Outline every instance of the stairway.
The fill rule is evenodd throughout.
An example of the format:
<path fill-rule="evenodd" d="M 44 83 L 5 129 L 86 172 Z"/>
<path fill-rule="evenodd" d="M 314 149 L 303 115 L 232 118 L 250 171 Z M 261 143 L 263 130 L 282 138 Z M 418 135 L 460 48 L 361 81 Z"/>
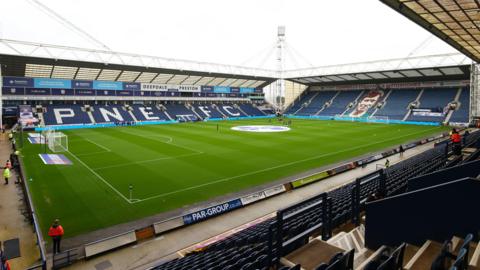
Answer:
<path fill-rule="evenodd" d="M 458 109 L 459 100 L 462 90 L 461 86 L 457 91 L 457 92 L 453 101 L 457 103 L 457 108 L 454 110 L 449 109 L 449 110 L 445 119 L 444 122 L 448 123 L 453 114 L 455 110 L 459 110 Z M 449 104 L 450 106 L 450 103 Z M 460 105 L 461 107 L 461 104 Z"/>
<path fill-rule="evenodd" d="M 340 91 L 337 91 L 335 95 L 328 101 L 329 106 L 331 106 L 335 99 L 340 93 Z M 324 105 L 313 115 L 319 115 L 319 112 L 320 114 L 323 110 L 327 108 L 328 107 Z"/>
<path fill-rule="evenodd" d="M 45 126 L 44 118 L 43 113 L 44 112 L 41 112 L 37 113 L 37 114 L 39 122 L 39 126 L 43 127 L 44 126 Z"/>
<path fill-rule="evenodd" d="M 172 118 L 168 112 L 166 107 L 165 106 L 161 104 L 158 104 L 156 105 L 157 109 L 158 109 L 164 113 L 170 121 L 174 121 L 175 119 Z"/>
<path fill-rule="evenodd" d="M 363 96 L 366 90 L 362 90 L 359 94 L 354 100 L 353 102 L 353 106 L 352 107 L 348 107 L 342 112 L 341 116 L 345 116 L 346 113 L 350 114 L 351 112 L 355 110 L 358 104 L 359 99 Z"/>
<path fill-rule="evenodd" d="M 198 112 L 196 112 L 195 107 L 188 103 L 185 106 L 193 112 L 197 118 L 203 120 L 203 117 L 200 116 Z"/>
<path fill-rule="evenodd" d="M 87 111 L 87 114 L 92 124 L 95 124 L 96 122 L 94 118 L 91 110 Z M 92 110 L 94 109 L 92 108 L 91 108 Z"/>
<path fill-rule="evenodd" d="M 134 114 L 131 108 L 132 107 L 126 107 L 125 109 L 127 112 L 131 117 L 134 121 L 135 122 L 141 122 L 139 121 L 138 120 Z"/>
<path fill-rule="evenodd" d="M 393 91 L 394 90 L 389 90 L 387 94 L 385 95 L 381 101 L 378 102 L 383 102 L 382 108 L 385 107 L 387 100 L 390 95 Z M 371 117 L 375 115 L 380 108 L 378 107 L 377 106 L 370 116 Z"/>
<path fill-rule="evenodd" d="M 420 247 L 413 245 L 407 243 L 405 249 L 403 260 L 403 270 L 422 270 L 431 269 L 432 264 L 441 253 L 443 244 L 432 240 L 428 240 Z M 361 258 L 362 255 L 355 254 L 355 259 L 354 270 L 362 270 L 372 261 L 378 258 L 389 247 L 383 246 L 374 251 L 368 249 L 362 253 L 365 254 L 371 254 L 368 258 L 364 259 L 361 263 L 357 263 Z M 480 245 L 470 241 L 469 248 L 470 246 L 468 260 L 469 270 L 480 270 Z M 457 237 L 452 237 L 449 251 L 455 256 L 458 254 L 463 243 L 463 238 Z M 448 270 L 453 263 L 454 259 L 447 261 Z"/>
<path fill-rule="evenodd" d="M 316 96 L 320 93 L 318 92 L 317 92 L 296 111 L 294 112 L 295 116 L 298 112 L 307 107 L 311 104 L 312 100 L 316 98 Z"/>
<path fill-rule="evenodd" d="M 232 105 L 235 106 L 233 107 L 237 109 L 245 116 L 251 116 L 249 115 L 237 104 Z M 263 113 L 264 115 L 266 114 L 264 113 Z"/>
<path fill-rule="evenodd" d="M 214 104 L 212 104 L 212 108 L 219 112 L 225 120 L 225 118 L 229 118 L 219 109 L 218 105 Z"/>
<path fill-rule="evenodd" d="M 342 231 L 331 238 L 325 243 L 331 245 L 343 250 L 349 250 L 354 249 L 354 270 L 363 270 L 371 262 L 378 259 L 385 254 L 392 254 L 390 253 L 398 247 L 392 247 L 382 246 L 376 250 L 367 249 L 364 244 L 364 239 L 365 229 L 363 225 L 356 227 L 348 232 Z M 431 265 L 441 252 L 443 244 L 432 240 L 426 240 L 420 247 L 412 244 L 406 243 L 403 258 L 402 265 L 404 270 L 425 270 L 431 269 Z M 480 245 L 472 241 L 469 244 L 468 258 L 469 270 L 480 270 Z M 449 251 L 455 256 L 459 254 L 460 250 L 464 244 L 464 239 L 455 235 L 450 241 L 451 243 Z M 447 260 L 448 268 L 453 264 L 454 259 Z M 320 240 L 319 236 L 316 240 Z"/>
<path fill-rule="evenodd" d="M 424 89 L 422 89 L 419 93 L 417 97 L 413 102 L 417 103 L 415 104 L 420 104 L 420 101 L 419 101 L 422 96 L 424 92 Z M 408 107 L 408 111 L 402 120 L 402 121 L 406 121 L 409 117 L 411 114 L 412 110 L 409 108 Z M 411 102 L 409 105 L 410 106 Z"/>

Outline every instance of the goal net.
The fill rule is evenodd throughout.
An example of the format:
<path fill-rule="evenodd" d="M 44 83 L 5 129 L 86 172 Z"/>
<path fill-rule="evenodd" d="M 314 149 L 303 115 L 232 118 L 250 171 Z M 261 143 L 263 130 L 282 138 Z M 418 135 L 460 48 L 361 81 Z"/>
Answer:
<path fill-rule="evenodd" d="M 389 118 L 388 116 L 371 116 L 367 117 L 367 116 L 358 117 L 354 117 L 346 115 L 340 115 L 338 114 L 334 116 L 334 120 L 348 121 L 357 122 L 365 122 L 370 123 L 368 122 L 383 123 L 390 123 Z"/>
<path fill-rule="evenodd" d="M 345 121 L 353 121 L 351 122 L 355 121 L 355 117 L 350 117 L 352 116 L 346 115 L 337 114 L 334 116 L 334 120 Z"/>
<path fill-rule="evenodd" d="M 44 136 L 49 149 L 53 152 L 61 152 L 68 151 L 68 136 L 61 132 L 58 132 L 52 129 L 51 129 L 44 131 Z"/>
<path fill-rule="evenodd" d="M 371 116 L 367 118 L 370 120 L 372 120 L 378 122 L 389 123 L 389 117 L 387 116 Z"/>

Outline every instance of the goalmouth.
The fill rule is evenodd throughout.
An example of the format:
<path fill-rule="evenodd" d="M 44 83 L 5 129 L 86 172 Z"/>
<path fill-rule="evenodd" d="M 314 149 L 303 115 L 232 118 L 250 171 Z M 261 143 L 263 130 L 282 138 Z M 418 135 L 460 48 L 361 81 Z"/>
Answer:
<path fill-rule="evenodd" d="M 59 132 L 54 129 L 47 129 L 43 132 L 43 136 L 45 139 L 49 149 L 53 152 L 55 153 L 60 152 L 64 152 L 68 151 L 68 136 L 62 132 Z"/>
<path fill-rule="evenodd" d="M 386 124 L 390 123 L 389 117 L 387 116 L 373 116 L 357 117 L 347 116 L 336 114 L 333 119 L 335 120 L 344 121 L 358 122 L 377 123 L 386 123 Z"/>

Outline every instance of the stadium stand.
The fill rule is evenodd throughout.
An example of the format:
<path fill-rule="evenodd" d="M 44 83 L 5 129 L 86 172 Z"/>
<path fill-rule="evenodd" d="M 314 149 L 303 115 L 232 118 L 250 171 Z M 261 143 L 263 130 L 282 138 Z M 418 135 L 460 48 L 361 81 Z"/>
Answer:
<path fill-rule="evenodd" d="M 459 89 L 448 88 L 443 89 L 424 89 L 423 93 L 419 101 L 418 108 L 421 109 L 431 110 L 433 112 L 437 112 L 442 113 L 442 116 L 416 116 L 415 113 L 410 114 L 409 118 L 407 120 L 415 121 L 436 122 L 442 122 L 445 118 L 446 112 L 448 111 L 447 106 L 449 102 L 454 101 L 455 96 L 458 90 Z"/>
<path fill-rule="evenodd" d="M 411 183 L 428 183 L 427 179 L 439 179 L 439 175 L 455 175 L 455 170 L 460 170 L 474 175 L 480 173 L 477 164 L 467 163 L 450 168 L 446 168 L 449 155 L 448 139 L 434 148 L 385 169 L 381 169 L 357 179 L 353 182 L 332 190 L 327 193 L 323 193 L 278 211 L 276 217 L 264 221 L 216 242 L 199 251 L 163 264 L 152 269 L 265 269 L 274 264 L 285 264 L 285 260 L 290 262 L 286 267 L 298 267 L 291 264 L 309 252 L 307 247 L 312 248 L 321 246 L 323 251 L 331 247 L 321 240 L 309 241 L 310 237 L 320 234 L 326 239 L 330 237 L 333 229 L 342 226 L 350 221 L 361 226 L 361 213 L 368 215 L 368 209 L 371 205 L 381 198 L 396 198 L 408 191 L 412 190 Z M 418 256 L 412 256 L 418 249 L 412 251 L 411 246 L 404 243 L 406 239 L 391 248 L 377 244 L 372 247 L 382 246 L 376 251 L 364 254 L 355 260 L 356 269 L 400 269 L 409 260 L 418 260 Z M 353 253 L 348 252 L 344 251 L 321 262 L 314 268 L 304 269 L 354 269 L 352 263 L 343 263 L 353 261 Z M 480 137 L 480 131 L 469 134 L 465 141 L 465 147 L 469 147 L 477 143 Z M 469 256 L 456 256 L 457 264 L 461 267 Z M 383 234 L 383 230 L 374 229 L 377 234 Z M 390 215 L 395 215 L 395 211 L 390 211 Z M 408 257 L 403 258 L 408 249 Z M 335 267 L 337 260 L 341 266 Z M 466 169 L 475 166 L 476 170 Z M 236 254 L 233 256 L 224 256 L 227 254 Z M 414 267 L 409 269 L 427 269 Z M 415 243 L 420 241 L 409 241 Z"/>
<path fill-rule="evenodd" d="M 183 118 L 187 118 L 191 120 L 195 119 L 198 117 L 196 115 L 183 104 L 178 104 L 170 103 L 164 105 L 168 113 L 172 118 L 176 119 Z"/>
<path fill-rule="evenodd" d="M 49 105 L 46 109 L 44 115 L 44 120 L 46 125 L 51 125 L 74 124 L 82 124 L 86 123 L 87 124 L 92 123 L 86 112 L 82 109 L 81 105 Z"/>
<path fill-rule="evenodd" d="M 470 91 L 469 87 L 464 87 L 466 88 L 463 88 L 458 101 L 456 110 L 453 113 L 450 119 L 449 118 L 449 122 L 455 122 L 468 123 L 469 119 L 469 115 L 470 95 Z"/>
<path fill-rule="evenodd" d="M 344 116 L 350 115 L 358 106 L 360 101 L 364 100 L 363 99 L 369 91 L 359 91 L 360 95 L 358 96 L 353 100 L 351 100 L 346 109 L 343 113 Z"/>
<path fill-rule="evenodd" d="M 196 112 L 199 113 L 202 118 L 224 118 L 224 114 L 218 110 L 221 107 L 215 104 L 202 104 L 200 105 L 194 105 L 195 109 Z"/>
<path fill-rule="evenodd" d="M 170 120 L 168 116 L 162 111 L 157 108 L 157 106 L 153 105 L 145 105 L 133 104 L 135 105 L 131 105 L 132 111 L 131 111 L 138 122 L 139 121 L 149 121 L 162 120 L 166 120 L 164 121 Z"/>
<path fill-rule="evenodd" d="M 240 107 L 235 104 L 231 103 L 225 103 L 223 104 L 218 104 L 218 107 L 219 109 L 225 116 L 230 117 L 242 117 L 249 116 L 242 112 L 242 111 Z"/>
<path fill-rule="evenodd" d="M 96 123 L 118 122 L 135 121 L 132 117 L 126 110 L 123 106 L 117 105 L 111 105 L 107 106 L 95 105 L 97 106 L 93 106 L 92 114 L 94 118 Z"/>
<path fill-rule="evenodd" d="M 305 104 L 305 102 L 309 101 L 315 96 L 316 92 L 312 91 L 307 91 L 301 94 L 293 104 L 286 112 L 288 114 L 296 114 L 296 112 L 302 108 Z"/>
<path fill-rule="evenodd" d="M 332 100 L 338 93 L 337 91 L 322 91 L 315 93 L 311 99 L 305 99 L 306 104 L 295 114 L 302 115 L 313 115 L 317 114 L 317 112 L 323 109 L 326 103 Z M 311 97 L 307 93 L 306 98 Z"/>
<path fill-rule="evenodd" d="M 318 115 L 333 116 L 337 115 L 338 114 L 342 114 L 347 110 L 347 106 L 351 103 L 355 101 L 357 98 L 362 92 L 363 91 L 340 91 L 331 104 L 320 112 Z"/>
<path fill-rule="evenodd" d="M 259 116 L 267 114 L 273 114 L 273 111 L 263 112 L 261 110 L 249 103 L 243 103 L 239 105 L 240 109 L 244 112 L 249 116 Z"/>
<path fill-rule="evenodd" d="M 272 115 L 273 111 L 263 111 L 256 107 L 250 103 L 243 103 L 238 105 L 234 103 L 215 104 L 211 103 L 189 105 L 180 103 L 176 104 L 170 103 L 171 104 L 144 105 L 140 104 L 126 105 L 95 105 L 91 106 L 91 114 L 95 123 L 121 122 L 140 121 L 163 121 L 176 120 L 189 121 L 207 118 L 243 117 L 252 116 L 264 116 L 268 113 Z M 45 108 L 44 119 L 45 125 L 80 124 L 91 124 L 92 122 L 84 106 L 80 105 L 47 105 Z"/>
<path fill-rule="evenodd" d="M 383 91 L 371 91 L 367 92 L 359 90 L 325 91 L 309 91 L 298 99 L 291 107 L 286 110 L 286 114 L 293 114 L 303 116 L 315 115 L 332 117 L 337 115 L 348 116 L 359 109 L 360 104 L 374 92 L 380 93 L 379 97 L 375 101 L 371 100 L 364 102 L 369 108 L 360 108 L 361 116 L 365 117 L 388 117 L 388 119 L 424 122 L 442 122 L 445 120 L 455 123 L 468 123 L 469 97 L 470 93 L 468 87 L 464 87 L 461 91 L 457 101 L 458 88 L 405 89 L 394 89 Z M 450 108 L 450 104 L 456 104 L 456 107 L 449 119 L 447 119 L 449 110 L 455 108 Z M 414 109 L 426 111 L 439 115 L 430 116 L 427 114 L 413 110 Z M 408 108 L 412 103 L 414 107 Z"/>
<path fill-rule="evenodd" d="M 408 89 L 404 90 L 390 90 L 392 91 L 388 97 L 388 98 L 384 100 L 384 104 L 382 108 L 378 109 L 374 116 L 386 116 L 392 119 L 401 120 L 404 118 L 408 111 L 408 105 L 416 99 L 419 93 L 419 90 L 413 89 Z"/>

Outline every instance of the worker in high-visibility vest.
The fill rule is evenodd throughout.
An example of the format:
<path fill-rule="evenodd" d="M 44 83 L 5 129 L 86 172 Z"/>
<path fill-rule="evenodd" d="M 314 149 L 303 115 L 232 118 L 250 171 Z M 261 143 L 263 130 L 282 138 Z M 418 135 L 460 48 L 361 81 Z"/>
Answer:
<path fill-rule="evenodd" d="M 10 169 L 7 167 L 5 167 L 3 172 L 3 176 L 5 180 L 5 183 L 3 184 L 7 185 L 10 177 L 11 176 Z"/>

